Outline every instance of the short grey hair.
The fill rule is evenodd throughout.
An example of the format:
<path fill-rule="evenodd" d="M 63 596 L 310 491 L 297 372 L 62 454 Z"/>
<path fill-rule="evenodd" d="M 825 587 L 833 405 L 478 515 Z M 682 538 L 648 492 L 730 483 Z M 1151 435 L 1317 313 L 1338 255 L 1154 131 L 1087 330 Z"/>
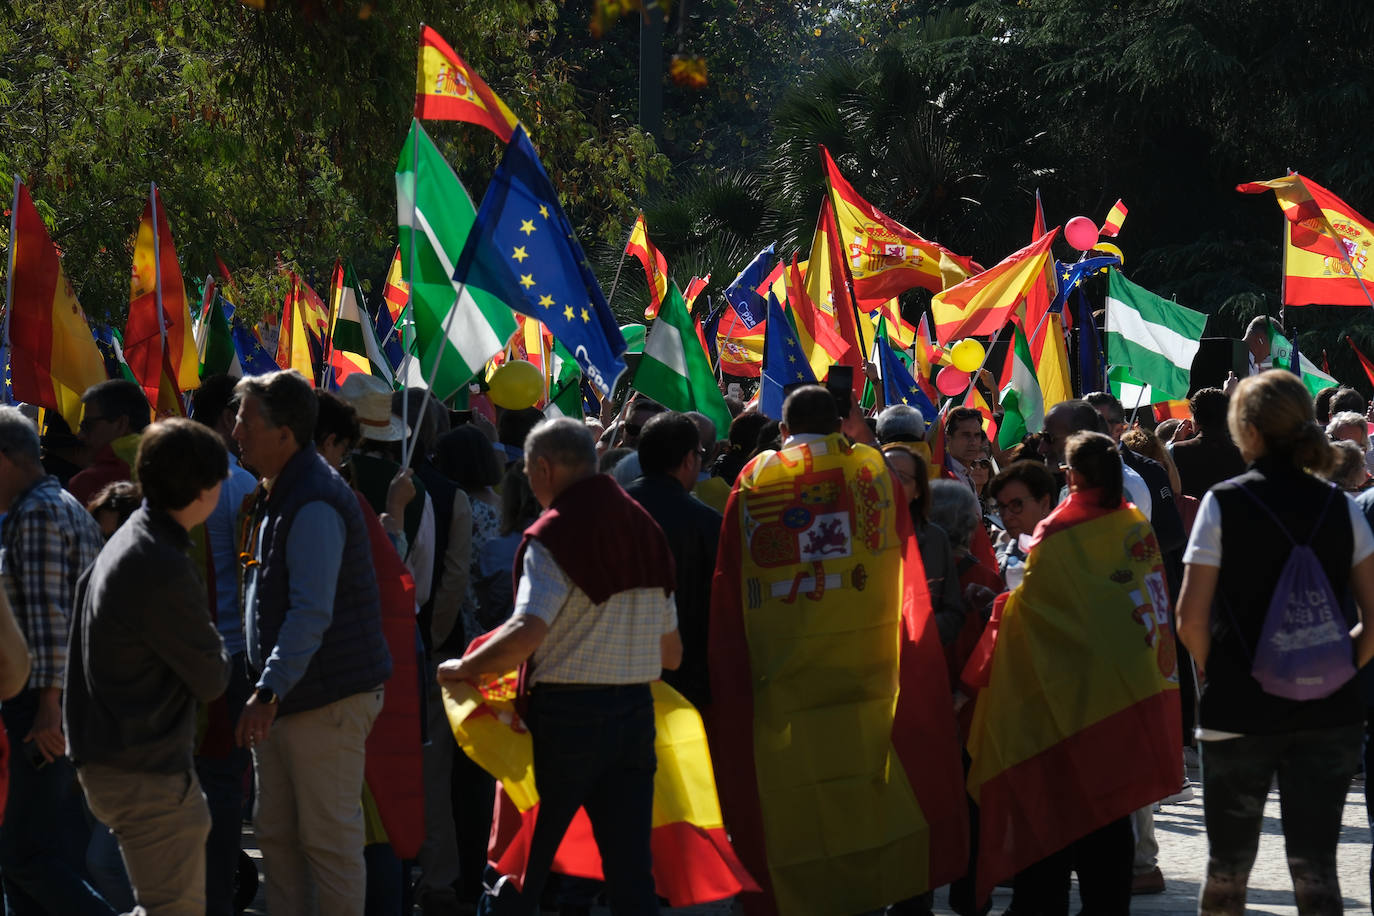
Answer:
<path fill-rule="evenodd" d="M 304 448 L 313 443 L 318 407 L 318 401 L 312 385 L 298 370 L 291 369 L 242 378 L 235 387 L 235 393 L 240 399 L 251 396 L 257 400 L 265 420 L 273 427 L 286 427 L 290 429 L 298 446 Z"/>
<path fill-rule="evenodd" d="M 587 426 L 579 420 L 567 417 L 543 420 L 531 430 L 524 442 L 524 451 L 527 465 L 541 458 L 553 464 L 572 469 L 589 468 L 594 472 L 597 466 L 596 442 Z"/>
<path fill-rule="evenodd" d="M 40 459 L 40 446 L 37 426 L 16 407 L 0 406 L 0 452 L 12 461 L 27 459 L 37 463 Z"/>
<path fill-rule="evenodd" d="M 930 499 L 929 520 L 944 530 L 953 546 L 968 550 L 975 527 L 981 523 L 982 515 L 978 501 L 969 486 L 959 481 L 937 479 L 930 482 Z"/>
<path fill-rule="evenodd" d="M 1329 439 L 1335 439 L 1336 434 L 1345 427 L 1354 426 L 1359 428 L 1361 432 L 1361 438 L 1368 442 L 1368 427 L 1366 418 L 1362 414 L 1352 411 L 1337 412 L 1332 416 L 1326 428 L 1326 433 Z"/>
<path fill-rule="evenodd" d="M 876 434 L 880 443 L 899 440 L 912 441 L 924 441 L 927 427 L 925 418 L 919 409 L 905 404 L 893 404 L 882 410 L 877 417 Z"/>

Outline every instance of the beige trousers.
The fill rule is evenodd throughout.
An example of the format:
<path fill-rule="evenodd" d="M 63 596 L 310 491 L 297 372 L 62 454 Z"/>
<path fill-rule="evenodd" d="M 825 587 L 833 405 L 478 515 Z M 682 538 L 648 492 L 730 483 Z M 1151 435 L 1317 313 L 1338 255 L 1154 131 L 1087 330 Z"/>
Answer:
<path fill-rule="evenodd" d="M 112 830 L 118 841 L 136 901 L 135 913 L 150 916 L 205 916 L 206 841 L 212 821 L 194 769 L 172 774 L 132 772 L 88 763 L 77 770 L 89 807 L 97 819 Z"/>
<path fill-rule="evenodd" d="M 365 828 L 360 801 L 364 776 L 365 740 L 382 706 L 383 690 L 379 687 L 312 710 L 280 717 L 273 723 L 267 739 L 253 750 L 258 791 L 253 822 L 263 858 L 267 910 L 275 916 L 363 916 L 366 885 L 364 858 Z"/>

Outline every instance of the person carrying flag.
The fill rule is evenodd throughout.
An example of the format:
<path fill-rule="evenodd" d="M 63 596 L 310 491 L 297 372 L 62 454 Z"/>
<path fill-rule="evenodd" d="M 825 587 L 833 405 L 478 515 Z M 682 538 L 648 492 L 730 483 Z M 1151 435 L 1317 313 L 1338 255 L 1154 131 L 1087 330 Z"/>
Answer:
<path fill-rule="evenodd" d="M 518 585 L 513 616 L 488 640 L 463 658 L 443 662 L 437 671 L 440 684 L 454 684 L 509 672 L 527 662 L 530 691 L 526 721 L 533 740 L 534 771 L 540 804 L 520 893 L 511 896 L 502 885 L 500 912 L 534 913 L 561 841 L 578 808 L 584 808 L 596 834 L 612 913 L 658 913 L 650 849 L 655 768 L 654 713 L 650 683 L 681 663 L 682 643 L 677 629 L 675 564 L 665 536 L 651 517 L 607 476 L 597 473 L 596 445 L 584 423 L 571 418 L 545 420 L 531 431 L 523 446 L 530 488 L 545 511 L 526 531 L 515 561 Z"/>

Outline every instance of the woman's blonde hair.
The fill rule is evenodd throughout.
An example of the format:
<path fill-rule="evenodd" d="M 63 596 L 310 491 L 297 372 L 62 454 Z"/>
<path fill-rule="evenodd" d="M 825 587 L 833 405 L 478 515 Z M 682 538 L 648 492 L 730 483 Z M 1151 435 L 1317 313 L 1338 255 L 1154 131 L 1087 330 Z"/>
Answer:
<path fill-rule="evenodd" d="M 1333 461 L 1334 455 L 1324 430 L 1315 423 L 1313 397 L 1296 375 L 1282 370 L 1270 370 L 1241 380 L 1230 398 L 1228 424 L 1233 439 L 1238 445 L 1244 441 L 1243 428 L 1248 424 L 1259 436 L 1266 455 L 1316 473 L 1324 472 Z"/>

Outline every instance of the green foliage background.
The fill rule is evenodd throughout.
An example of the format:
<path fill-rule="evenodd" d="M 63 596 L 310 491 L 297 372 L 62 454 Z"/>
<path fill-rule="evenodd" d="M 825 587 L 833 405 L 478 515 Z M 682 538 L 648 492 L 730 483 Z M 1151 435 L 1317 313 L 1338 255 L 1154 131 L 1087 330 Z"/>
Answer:
<path fill-rule="evenodd" d="M 1034 191 L 1040 188 L 1051 224 L 1081 213 L 1099 221 L 1119 196 L 1131 209 L 1120 243 L 1132 279 L 1213 316 L 1207 334 L 1234 334 L 1253 313 L 1277 313 L 1280 224 L 1272 199 L 1235 194 L 1234 184 L 1296 169 L 1327 185 L 1364 213 L 1374 213 L 1374 170 L 1369 167 L 1374 7 L 1367 4 L 1279 4 L 1250 0 L 975 0 L 971 4 L 890 0 L 675 0 L 662 52 L 704 55 L 712 82 L 699 92 L 664 83 L 664 125 L 656 138 L 637 128 L 639 35 L 631 16 L 594 41 L 586 30 L 593 0 L 399 0 L 269 4 L 264 11 L 226 0 L 10 0 L 0 3 L 0 169 L 27 180 L 89 315 L 121 325 L 127 300 L 131 237 L 152 180 L 161 188 L 188 281 L 210 273 L 216 253 L 235 270 L 249 315 L 279 304 L 278 262 L 292 263 L 321 287 L 336 256 L 350 257 L 367 287 L 379 284 L 395 242 L 393 166 L 412 110 L 417 29 L 421 20 L 437 28 L 525 121 L 608 290 L 634 213 L 641 207 L 678 283 L 711 271 L 717 293 L 758 249 L 775 240 L 783 253 L 807 247 L 821 197 L 816 142 L 827 144 L 854 185 L 890 216 L 987 265 L 1028 242 Z M 1352 382 L 1360 375 L 1341 336 L 1374 350 L 1374 309 L 1289 309 L 1305 353 L 1328 349 L 1334 373 Z M 475 197 L 480 196 L 501 152 L 490 133 L 469 125 L 429 121 L 428 128 Z M 639 314 L 645 294 L 642 273 L 631 261 L 622 273 L 613 305 L 626 321 Z M 912 292 L 903 303 L 913 317 L 927 297 Z"/>

